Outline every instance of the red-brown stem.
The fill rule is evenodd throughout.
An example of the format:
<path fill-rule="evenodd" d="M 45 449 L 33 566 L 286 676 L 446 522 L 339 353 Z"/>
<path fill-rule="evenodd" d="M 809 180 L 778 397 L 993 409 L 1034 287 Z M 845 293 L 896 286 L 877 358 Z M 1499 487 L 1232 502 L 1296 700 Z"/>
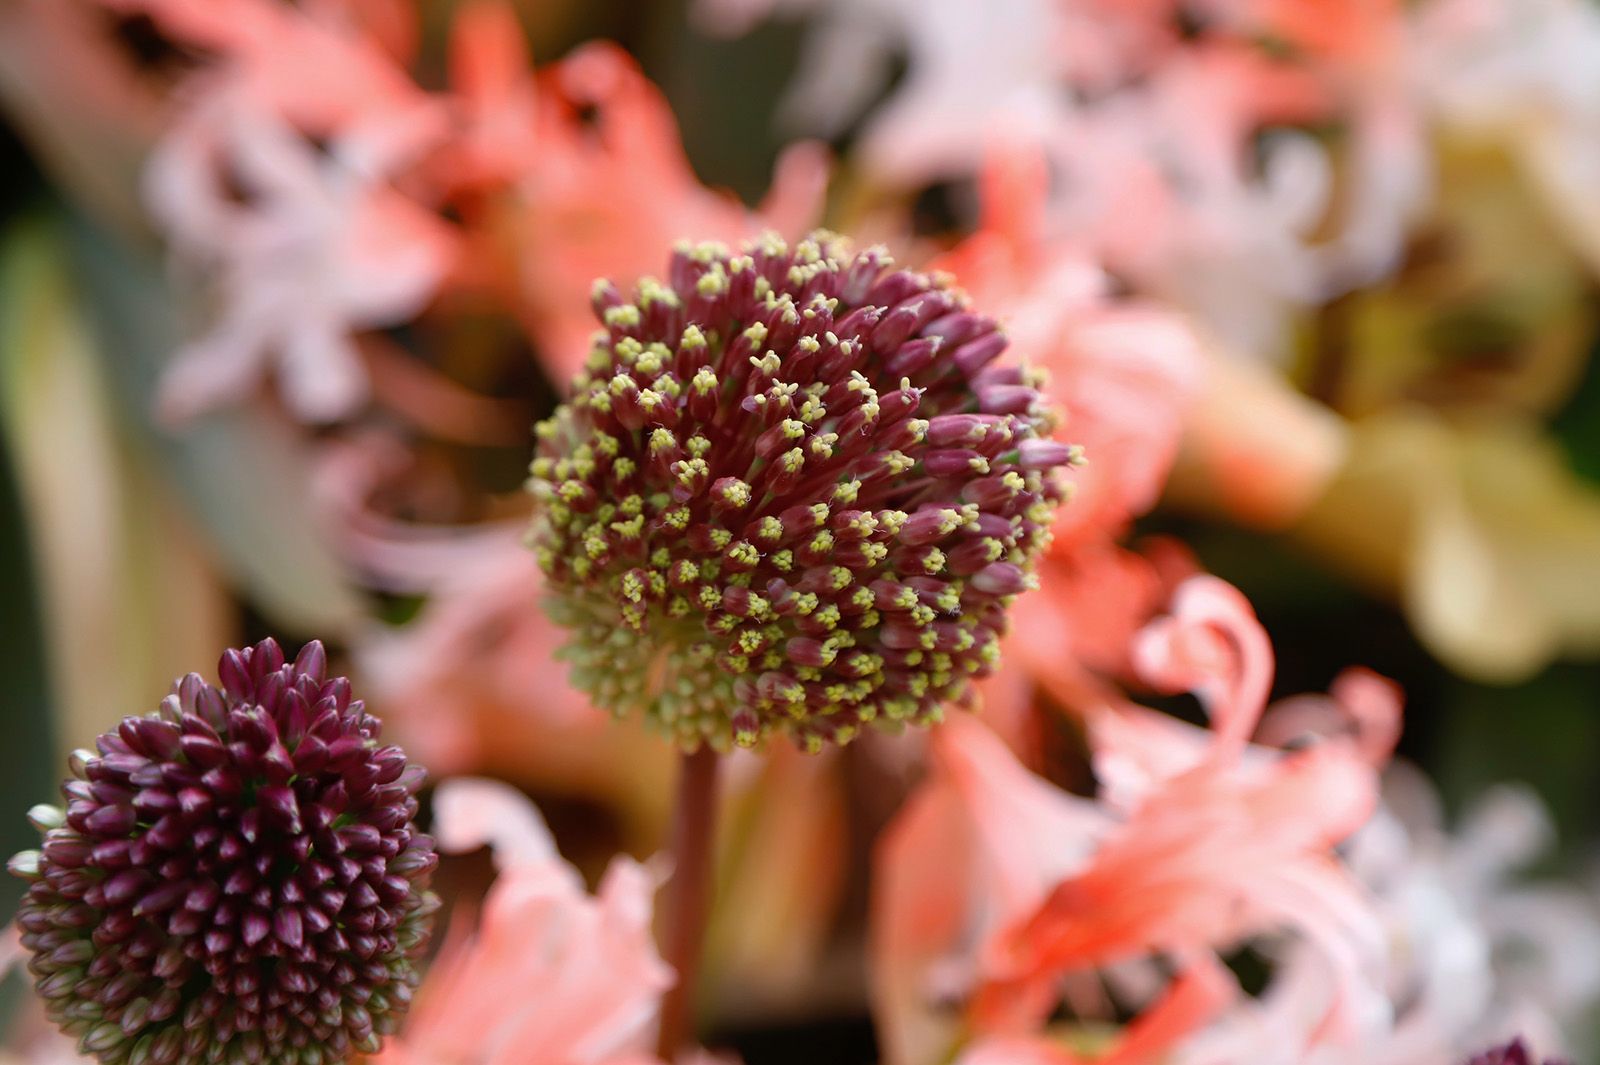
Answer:
<path fill-rule="evenodd" d="M 671 847 L 674 869 L 669 885 L 662 929 L 662 954 L 678 975 L 674 985 L 663 999 L 657 1056 L 670 1063 L 694 1041 L 695 991 L 712 894 L 718 755 L 704 744 L 698 750 L 681 756 L 673 820 Z"/>

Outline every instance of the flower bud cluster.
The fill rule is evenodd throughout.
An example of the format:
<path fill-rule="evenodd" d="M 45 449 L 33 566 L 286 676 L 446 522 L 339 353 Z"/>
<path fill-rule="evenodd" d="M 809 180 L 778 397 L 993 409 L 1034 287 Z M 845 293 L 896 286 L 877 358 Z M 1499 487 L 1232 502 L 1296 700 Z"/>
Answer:
<path fill-rule="evenodd" d="M 772 732 L 786 732 L 810 749 L 850 740 L 864 726 L 930 721 L 995 666 L 1010 600 L 1033 583 L 1032 561 L 1047 543 L 1052 512 L 1063 495 L 1054 471 L 1077 458 L 1076 449 L 1048 438 L 1054 424 L 1028 371 L 997 363 L 1007 338 L 943 278 L 894 269 L 882 248 L 854 252 L 837 237 L 819 232 L 791 247 L 770 235 L 735 253 L 716 243 L 677 249 L 666 283 L 645 278 L 629 301 L 607 281 L 595 284 L 592 301 L 603 327 L 567 404 L 540 426 L 529 486 L 538 508 L 530 539 L 549 584 L 552 615 L 573 633 L 567 649 L 574 683 L 611 711 L 647 715 L 687 746 L 753 745 Z"/>
<path fill-rule="evenodd" d="M 37 806 L 29 816 L 43 833 L 43 848 L 14 856 L 9 869 L 31 882 L 15 920 L 49 1017 L 106 1065 L 332 1063 L 378 1048 L 378 1035 L 393 1031 L 419 979 L 412 960 L 424 943 L 436 901 L 425 888 L 437 861 L 431 840 L 413 824 L 423 772 L 397 747 L 378 744 L 379 722 L 365 713 L 345 677 L 326 678 L 324 648 L 313 642 L 291 663 L 272 640 L 222 655 L 218 688 L 192 673 L 181 679 L 153 716 L 129 718 L 72 759 L 65 808 Z"/>

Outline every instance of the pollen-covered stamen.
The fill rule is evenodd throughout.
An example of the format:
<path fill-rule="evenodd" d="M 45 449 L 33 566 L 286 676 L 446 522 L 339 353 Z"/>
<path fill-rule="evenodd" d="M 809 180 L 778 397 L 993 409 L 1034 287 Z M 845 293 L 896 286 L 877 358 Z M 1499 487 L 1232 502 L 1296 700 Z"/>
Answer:
<path fill-rule="evenodd" d="M 413 959 L 424 942 L 435 901 L 425 888 L 436 861 L 431 841 L 412 824 L 422 772 L 396 747 L 379 745 L 377 720 L 366 714 L 344 678 L 327 678 L 322 645 L 310 643 L 291 664 L 271 640 L 221 658 L 218 689 L 189 673 L 151 717 L 130 718 L 70 760 L 74 777 L 63 786 L 67 807 L 36 806 L 29 817 L 45 836 L 41 849 L 13 857 L 10 870 L 32 882 L 15 919 L 48 1014 L 91 1055 L 115 1065 L 172 1065 L 176 1063 L 326 1063 L 377 1050 L 379 1035 L 393 1030 L 418 981 Z"/>
<path fill-rule="evenodd" d="M 1030 374 L 995 361 L 1006 345 L 1002 332 L 941 279 L 892 269 L 883 249 L 853 250 L 820 232 L 792 247 L 769 235 L 735 254 L 717 244 L 679 247 L 664 283 L 645 279 L 630 303 L 608 282 L 595 286 L 594 304 L 605 328 L 568 404 L 540 428 L 530 484 L 539 508 L 532 538 L 551 591 L 551 612 L 574 633 L 567 650 L 576 684 L 616 712 L 643 712 L 687 743 L 753 743 L 776 729 L 811 747 L 848 740 L 863 724 L 930 720 L 993 668 L 1010 598 L 1031 585 L 1032 560 L 1047 542 L 1050 511 L 1062 498 L 1054 470 L 1078 459 L 1075 449 L 1047 438 L 1052 427 Z"/>

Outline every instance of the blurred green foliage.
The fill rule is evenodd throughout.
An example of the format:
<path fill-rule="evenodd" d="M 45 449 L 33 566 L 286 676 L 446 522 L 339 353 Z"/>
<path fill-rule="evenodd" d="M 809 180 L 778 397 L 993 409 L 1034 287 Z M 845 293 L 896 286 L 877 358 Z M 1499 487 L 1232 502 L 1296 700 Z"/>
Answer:
<path fill-rule="evenodd" d="M 48 667 L 27 524 L 6 434 L 0 432 L 0 635 L 0 690 L 5 692 L 4 712 L 5 742 L 0 744 L 0 836 L 0 848 L 6 856 L 37 844 L 37 834 L 21 815 L 31 804 L 51 798 L 54 775 L 52 716 Z M 21 880 L 0 877 L 0 917 L 8 923 L 25 888 Z M 0 1023 L 8 1017 L 22 986 L 20 976 L 0 984 Z"/>

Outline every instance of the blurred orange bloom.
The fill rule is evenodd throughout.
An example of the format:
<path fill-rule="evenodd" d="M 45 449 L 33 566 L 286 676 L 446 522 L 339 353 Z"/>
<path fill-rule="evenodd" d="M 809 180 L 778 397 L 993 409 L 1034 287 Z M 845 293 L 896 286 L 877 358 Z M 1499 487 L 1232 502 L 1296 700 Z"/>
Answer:
<path fill-rule="evenodd" d="M 659 267 L 657 249 L 685 240 L 736 240 L 769 228 L 793 237 L 809 229 L 819 218 L 828 169 L 826 149 L 815 143 L 795 143 L 778 160 L 772 190 L 753 213 L 731 195 L 703 187 L 689 164 L 670 105 L 626 51 L 610 43 L 592 42 L 536 72 L 512 9 L 496 0 L 475 0 L 457 13 L 451 35 L 450 76 L 461 124 L 458 135 L 429 171 L 446 195 L 460 199 L 482 254 L 471 281 L 500 292 L 530 331 L 553 378 L 561 385 L 584 363 L 594 325 L 590 301 L 591 283 L 604 276 L 625 285 Z"/>
<path fill-rule="evenodd" d="M 386 30 L 390 39 L 404 32 L 405 7 L 395 7 L 382 19 L 357 20 L 339 0 L 293 6 L 270 0 L 96 0 L 103 6 L 119 13 L 148 15 L 164 33 L 207 56 L 206 74 L 216 76 L 302 131 L 317 137 L 358 135 L 357 140 L 382 142 L 420 121 L 437 121 L 422 116 L 439 108 L 367 31 Z"/>
<path fill-rule="evenodd" d="M 1081 671 L 1114 672 L 1122 668 L 1131 636 L 1159 606 L 1164 593 L 1162 575 L 1153 561 L 1118 545 L 1134 519 L 1152 508 L 1161 492 L 1206 373 L 1205 357 L 1184 317 L 1152 301 L 1112 297 L 1112 284 L 1076 240 L 1053 231 L 1046 214 L 1048 175 L 1045 157 L 1035 148 L 1001 141 L 994 145 L 980 179 L 981 224 L 978 231 L 932 265 L 951 271 L 979 304 L 997 314 L 1020 356 L 1045 376 L 1045 395 L 1066 414 L 1063 435 L 1082 445 L 1087 461 L 1067 473 L 1074 494 L 1057 513 L 1051 554 L 1039 566 L 1040 592 L 1020 599 L 1007 659 L 1073 705 Z M 1032 700 L 1031 692 L 1005 675 L 988 684 L 986 703 L 993 714 L 1016 718 Z"/>
<path fill-rule="evenodd" d="M 893 826 L 878 855 L 874 918 L 875 984 L 888 1061 L 912 1063 L 938 1058 L 967 1032 L 1010 1040 L 1038 1038 L 1062 991 L 1086 1019 L 1104 1009 L 1096 971 L 1145 1008 L 1104 1061 L 1147 1061 L 1200 1028 L 1239 997 L 1238 987 L 1217 956 L 1263 934 L 1291 929 L 1314 947 L 1332 989 L 1300 1038 L 1307 1044 L 1342 1036 L 1379 994 L 1383 940 L 1369 901 L 1331 849 L 1368 819 L 1377 799 L 1376 771 L 1355 741 L 1337 738 L 1290 754 L 1247 742 L 1264 709 L 1272 667 L 1270 646 L 1241 595 L 1218 580 L 1201 576 L 1181 585 L 1169 615 L 1143 630 L 1135 660 L 1147 684 L 1197 694 L 1213 725 L 1206 731 L 1139 708 L 1106 703 L 1091 720 L 1091 744 L 1104 791 L 1097 801 L 1070 795 L 1029 774 L 982 724 L 965 718 L 942 725 L 933 743 L 933 775 Z M 1166 987 L 1144 967 L 1152 955 L 1169 958 L 1177 973 Z M 1040 1060 L 1077 1062 L 1057 1040 Z M 1399 712 L 1393 698 L 1367 707 L 1369 716 Z M 940 997 L 965 1009 L 939 1008 Z"/>
<path fill-rule="evenodd" d="M 603 277 L 625 284 L 659 267 L 658 249 L 686 240 L 736 240 L 770 228 L 793 237 L 807 230 L 819 217 L 827 172 L 826 151 L 816 143 L 797 143 L 780 156 L 771 192 L 753 213 L 730 195 L 706 189 L 696 178 L 681 145 L 677 124 L 665 99 L 626 52 L 612 45 L 592 42 L 551 67 L 538 82 L 537 164 L 518 176 L 512 187 L 516 205 L 506 218 L 516 255 L 515 271 L 523 312 L 553 377 L 562 384 L 584 363 L 594 325 L 590 299 L 592 282 Z M 458 58 L 458 69 L 471 69 L 488 44 L 487 38 L 477 52 Z"/>
<path fill-rule="evenodd" d="M 651 932 L 655 879 L 645 867 L 623 856 L 614 860 L 595 897 L 586 894 L 580 874 L 561 859 L 538 813 L 520 793 L 500 782 L 461 778 L 441 784 L 434 799 L 440 847 L 457 852 L 492 845 L 499 871 L 476 931 L 453 934 L 429 972 L 402 1036 L 389 1040 L 376 1060 L 385 1065 L 509 1065 L 532 1061 L 557 1065 L 640 1065 L 657 1060 L 649 1053 L 661 994 L 673 983 L 673 973 L 657 954 Z"/>

